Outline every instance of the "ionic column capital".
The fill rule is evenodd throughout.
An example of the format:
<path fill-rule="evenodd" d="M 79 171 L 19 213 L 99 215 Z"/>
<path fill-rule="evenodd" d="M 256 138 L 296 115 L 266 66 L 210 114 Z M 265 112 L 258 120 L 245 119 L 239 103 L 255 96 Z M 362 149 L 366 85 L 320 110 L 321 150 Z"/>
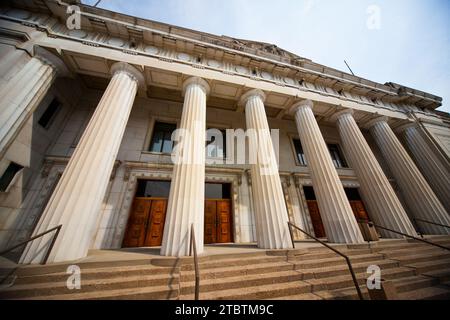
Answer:
<path fill-rule="evenodd" d="M 364 128 L 369 129 L 371 128 L 378 123 L 382 122 L 386 122 L 388 121 L 388 117 L 384 116 L 380 116 L 380 117 L 375 118 L 371 120 L 364 125 Z"/>
<path fill-rule="evenodd" d="M 44 48 L 39 46 L 34 46 L 33 51 L 33 57 L 38 59 L 44 63 L 52 67 L 55 71 L 57 75 L 57 76 L 64 77 L 73 77 L 72 73 L 69 70 L 63 61 L 56 55 Z"/>
<path fill-rule="evenodd" d="M 183 96 L 185 95 L 186 91 L 189 86 L 194 85 L 198 86 L 204 91 L 206 96 L 208 96 L 210 92 L 210 87 L 209 83 L 205 80 L 199 77 L 194 77 L 196 76 L 186 79 L 183 83 L 182 90 Z"/>
<path fill-rule="evenodd" d="M 313 103 L 311 100 L 307 99 L 299 101 L 296 102 L 289 108 L 288 113 L 292 115 L 295 115 L 296 112 L 302 108 L 308 108 L 313 109 L 314 104 Z"/>
<path fill-rule="evenodd" d="M 262 90 L 258 89 L 253 89 L 249 91 L 248 91 L 241 96 L 239 103 L 239 105 L 245 105 L 250 98 L 255 97 L 255 96 L 260 98 L 262 101 L 264 103 L 266 99 L 266 95 L 265 94 Z"/>

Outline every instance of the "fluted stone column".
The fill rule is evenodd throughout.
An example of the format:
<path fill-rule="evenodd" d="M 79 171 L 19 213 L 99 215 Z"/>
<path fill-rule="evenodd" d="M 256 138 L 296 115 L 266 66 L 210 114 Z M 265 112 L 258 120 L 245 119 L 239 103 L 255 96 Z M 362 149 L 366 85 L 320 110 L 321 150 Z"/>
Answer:
<path fill-rule="evenodd" d="M 58 225 L 63 224 L 59 237 L 49 258 L 49 262 L 57 262 L 77 259 L 86 256 L 91 242 L 95 233 L 99 214 L 111 173 L 134 101 L 139 84 L 144 82 L 143 75 L 136 69 L 122 61 L 113 65 L 111 71 L 113 76 L 96 109 L 55 190 L 52 195 L 36 228 L 34 234 L 40 233 Z M 22 256 L 21 263 L 39 263 L 43 256 L 49 243 L 51 236 L 46 236 L 33 242 L 27 247 Z"/>
<path fill-rule="evenodd" d="M 181 130 L 174 153 L 179 158 L 175 160 L 169 197 L 161 251 L 161 255 L 170 256 L 189 256 L 191 227 L 194 223 L 197 252 L 203 253 L 204 225 L 204 203 L 205 169 L 206 113 L 206 101 L 210 88 L 206 81 L 197 77 L 192 77 L 185 81 L 183 86 L 184 102 L 180 126 Z"/>
<path fill-rule="evenodd" d="M 59 73 L 59 75 L 67 75 L 67 70 L 61 60 L 46 50 L 38 47 L 35 51 L 35 55 L 7 82 L 2 83 L 0 90 L 0 157 L 3 155 L 11 142 L 45 96 Z"/>
<path fill-rule="evenodd" d="M 404 196 L 410 211 L 414 217 L 446 225 L 450 225 L 450 218 L 445 209 L 434 193 L 429 185 L 397 138 L 395 134 L 389 126 L 384 117 L 375 120 L 368 124 L 370 131 L 388 164 Z M 450 230 L 445 228 L 425 223 L 417 222 L 423 232 L 429 234 L 450 234 Z"/>
<path fill-rule="evenodd" d="M 340 243 L 360 243 L 364 241 L 355 217 L 346 195 L 343 187 L 333 163 L 328 149 L 312 111 L 313 103 L 307 99 L 294 104 L 289 111 L 294 114 L 302 146 L 305 153 L 320 211 L 327 237 L 329 242 Z"/>
<path fill-rule="evenodd" d="M 334 115 L 337 121 L 337 125 L 346 155 L 353 169 L 358 177 L 361 194 L 368 209 L 371 219 L 377 224 L 414 236 L 418 235 L 417 234 L 411 222 L 388 180 L 360 130 L 353 116 L 353 110 L 346 110 Z M 400 235 L 383 230 L 378 230 L 384 237 L 395 238 L 402 238 Z"/>
<path fill-rule="evenodd" d="M 289 228 L 287 223 L 289 220 L 278 168 L 275 152 L 271 138 L 270 131 L 264 107 L 265 95 L 261 90 L 251 90 L 242 96 L 240 103 L 245 105 L 245 112 L 247 132 L 249 136 L 249 147 L 250 167 L 252 182 L 252 187 L 253 201 L 255 208 L 254 216 L 255 215 L 257 243 L 259 248 L 270 249 L 277 249 L 292 248 L 292 243 L 290 237 Z"/>
<path fill-rule="evenodd" d="M 403 136 L 404 140 L 416 163 L 419 168 L 436 195 L 444 206 L 448 213 L 450 213 L 450 172 L 449 170 L 436 155 L 425 140 L 417 127 L 417 124 L 413 124 L 401 128 L 400 133 Z"/>

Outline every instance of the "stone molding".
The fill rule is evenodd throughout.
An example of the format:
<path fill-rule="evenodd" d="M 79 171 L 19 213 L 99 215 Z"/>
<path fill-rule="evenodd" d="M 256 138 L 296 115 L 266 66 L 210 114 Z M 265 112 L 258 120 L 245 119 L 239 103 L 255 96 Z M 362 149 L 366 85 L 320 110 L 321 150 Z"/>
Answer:
<path fill-rule="evenodd" d="M 376 103 L 367 98 L 353 92 L 343 94 L 330 87 L 309 82 L 302 78 L 292 78 L 282 73 L 277 73 L 271 72 L 257 68 L 252 69 L 243 65 L 234 65 L 233 63 L 211 59 L 202 59 L 198 62 L 198 57 L 192 54 L 165 49 L 149 45 L 145 45 L 141 48 L 130 48 L 131 44 L 130 41 L 108 35 L 99 38 L 98 33 L 76 30 L 68 30 L 63 26 L 58 24 L 51 26 L 47 25 L 49 20 L 42 16 L 38 16 L 34 13 L 22 14 L 18 15 L 7 12 L 7 14 L 0 15 L 0 18 L 19 22 L 23 24 L 45 32 L 51 37 L 57 38 L 58 37 L 74 41 L 79 41 L 86 45 L 97 47 L 105 47 L 120 50 L 125 53 L 135 55 L 152 56 L 165 61 L 176 62 L 190 65 L 204 69 L 216 70 L 228 74 L 233 74 L 265 81 L 285 87 L 293 87 L 303 91 L 318 93 L 324 96 L 328 96 L 337 98 L 341 100 L 355 102 L 360 104 L 391 111 L 404 113 L 413 112 L 436 116 L 434 113 L 427 110 L 422 110 L 418 107 L 411 104 L 399 103 L 393 103 L 385 101 L 378 101 Z M 384 90 L 386 94 L 397 95 L 397 92 Z M 368 86 L 363 84 L 352 81 L 352 85 Z M 301 67 L 293 65 L 289 65 L 290 68 L 297 69 Z M 340 81 L 350 81 L 345 79 L 340 79 Z M 308 72 L 306 69 L 302 72 Z"/>

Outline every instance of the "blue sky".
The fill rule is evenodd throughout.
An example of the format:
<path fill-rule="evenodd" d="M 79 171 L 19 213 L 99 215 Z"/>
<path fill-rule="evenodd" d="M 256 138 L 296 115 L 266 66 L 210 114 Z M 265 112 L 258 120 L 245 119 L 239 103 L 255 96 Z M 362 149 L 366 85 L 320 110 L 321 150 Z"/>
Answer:
<path fill-rule="evenodd" d="M 282 48 L 319 63 L 344 71 L 348 71 L 344 63 L 345 58 L 356 75 L 381 83 L 395 82 L 443 97 L 443 105 L 439 110 L 450 112 L 450 1 L 444 0 L 271 0 L 102 0 L 99 7 L 131 15 L 167 23 L 209 33 L 272 43 Z M 97 0 L 83 0 L 84 3 L 93 4 Z"/>

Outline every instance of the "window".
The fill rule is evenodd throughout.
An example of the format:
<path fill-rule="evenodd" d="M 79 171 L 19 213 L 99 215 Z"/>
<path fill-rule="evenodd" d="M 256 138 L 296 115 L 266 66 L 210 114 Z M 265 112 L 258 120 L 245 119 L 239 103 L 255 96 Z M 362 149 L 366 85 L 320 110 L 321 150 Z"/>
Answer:
<path fill-rule="evenodd" d="M 231 199 L 231 185 L 226 183 L 225 184 L 215 183 L 205 183 L 205 199 Z"/>
<path fill-rule="evenodd" d="M 336 144 L 327 144 L 333 162 L 336 168 L 346 168 L 348 167 L 346 162 L 340 151 L 340 149 L 338 145 Z"/>
<path fill-rule="evenodd" d="M 301 143 L 299 139 L 295 139 L 293 140 L 296 156 L 298 161 L 300 165 L 305 166 L 307 165 L 306 158 L 303 151 Z"/>
<path fill-rule="evenodd" d="M 303 186 L 305 198 L 308 201 L 315 201 L 316 199 L 315 193 L 313 187 L 307 186 Z"/>
<path fill-rule="evenodd" d="M 52 101 L 47 108 L 40 118 L 38 122 L 38 124 L 42 126 L 43 128 L 48 129 L 50 125 L 61 105 L 57 99 L 56 98 L 52 100 Z"/>
<path fill-rule="evenodd" d="M 226 158 L 226 129 L 221 130 L 217 129 L 208 129 L 206 137 L 207 141 L 206 142 L 206 156 L 209 158 Z M 219 135 L 219 131 L 220 133 L 222 135 Z M 222 139 L 222 141 L 219 140 Z"/>
<path fill-rule="evenodd" d="M 338 145 L 336 144 L 327 144 L 333 163 L 336 168 L 347 168 L 348 166 L 342 154 Z M 299 139 L 294 139 L 293 141 L 295 149 L 296 156 L 298 161 L 300 165 L 305 166 L 307 165 L 306 157 L 305 157 L 301 143 Z"/>
<path fill-rule="evenodd" d="M 176 125 L 172 124 L 159 122 L 155 122 L 152 139 L 150 144 L 149 151 L 153 152 L 166 153 L 172 153 L 173 143 L 171 139 L 172 134 L 176 129 Z"/>
<path fill-rule="evenodd" d="M 15 163 L 11 162 L 3 174 L 0 179 L 0 190 L 1 192 L 5 192 L 15 176 L 23 167 Z"/>
<path fill-rule="evenodd" d="M 170 181 L 148 180 L 138 180 L 138 184 L 136 193 L 136 197 L 148 197 L 165 198 L 169 198 L 170 186 L 171 185 Z"/>

